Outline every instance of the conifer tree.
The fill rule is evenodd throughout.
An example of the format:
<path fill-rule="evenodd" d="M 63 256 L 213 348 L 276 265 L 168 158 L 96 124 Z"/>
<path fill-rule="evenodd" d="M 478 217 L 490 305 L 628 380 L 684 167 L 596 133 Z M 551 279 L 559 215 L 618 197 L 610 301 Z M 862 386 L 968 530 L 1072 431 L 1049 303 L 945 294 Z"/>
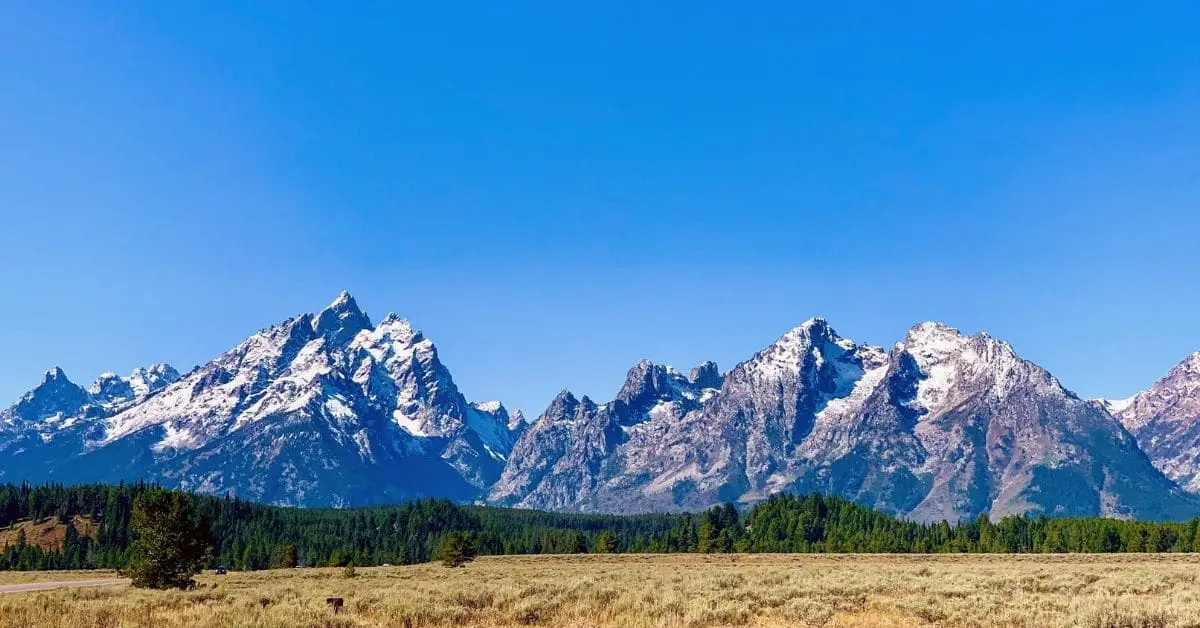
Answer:
<path fill-rule="evenodd" d="M 135 587 L 159 589 L 191 587 L 194 583 L 193 576 L 199 571 L 206 546 L 201 527 L 196 521 L 189 496 L 179 492 L 154 489 L 141 493 L 135 500 L 132 513 L 132 527 L 136 539 L 133 544 L 129 572 Z"/>

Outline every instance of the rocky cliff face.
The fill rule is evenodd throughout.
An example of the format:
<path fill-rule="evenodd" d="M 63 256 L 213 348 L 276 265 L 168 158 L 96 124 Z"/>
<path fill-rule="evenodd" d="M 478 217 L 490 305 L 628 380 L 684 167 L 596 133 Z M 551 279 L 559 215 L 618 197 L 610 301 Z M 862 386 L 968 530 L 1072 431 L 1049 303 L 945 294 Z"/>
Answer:
<path fill-rule="evenodd" d="M 1192 354 L 1144 392 L 1122 402 L 1110 402 L 1109 407 L 1136 438 L 1141 447 L 1157 467 L 1187 490 L 1194 493 L 1200 492 L 1200 352 Z"/>
<path fill-rule="evenodd" d="M 515 446 L 510 463 L 489 495 L 499 503 L 541 508 L 633 512 L 704 507 L 723 500 L 750 502 L 779 491 L 818 491 L 841 495 L 892 512 L 929 521 L 1022 513 L 1163 518 L 1188 515 L 1195 505 L 1151 466 L 1124 428 L 1101 405 L 1077 398 L 1042 368 L 1017 356 L 1009 345 L 982 334 L 971 337 L 934 322 L 918 325 L 888 352 L 840 338 L 824 320 L 813 319 L 789 332 L 698 395 L 694 385 L 688 402 L 631 413 L 628 399 L 652 397 L 661 389 L 645 364 L 634 367 L 616 400 L 600 405 L 564 392 Z"/>

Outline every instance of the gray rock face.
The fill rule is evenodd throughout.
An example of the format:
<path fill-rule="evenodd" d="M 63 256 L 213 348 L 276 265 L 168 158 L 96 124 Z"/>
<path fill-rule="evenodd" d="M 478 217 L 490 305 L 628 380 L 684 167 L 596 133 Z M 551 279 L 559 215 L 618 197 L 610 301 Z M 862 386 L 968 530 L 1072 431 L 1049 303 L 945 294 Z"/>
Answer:
<path fill-rule="evenodd" d="M 639 484 L 628 479 L 652 474 L 655 467 L 671 458 L 657 449 L 665 432 L 679 430 L 685 419 L 716 393 L 721 378 L 705 375 L 716 366 L 697 367 L 690 379 L 671 368 L 643 361 L 630 370 L 616 398 L 608 404 L 597 405 L 587 397 L 579 399 L 564 390 L 515 444 L 508 464 L 488 495 L 493 502 L 505 505 L 554 509 L 623 512 L 631 505 L 622 505 L 621 501 L 630 490 L 638 494 L 639 503 L 644 503 Z"/>
<path fill-rule="evenodd" d="M 794 329 L 720 379 L 705 379 L 700 368 L 688 380 L 663 367 L 642 363 L 634 367 L 614 402 L 599 405 L 564 391 L 514 446 L 507 468 L 489 494 L 499 504 L 563 510 L 638 512 L 702 508 L 724 500 L 751 502 L 781 491 L 818 491 L 840 495 L 887 511 L 927 521 L 1025 513 L 1160 518 L 1184 517 L 1196 511 L 1196 504 L 1151 465 L 1122 426 L 1101 405 L 1079 399 L 1041 368 L 1018 357 L 1009 345 L 982 334 L 971 337 L 939 324 L 918 324 L 889 352 L 840 338 L 822 319 L 813 319 Z M 700 381 L 721 387 L 699 388 Z"/>
<path fill-rule="evenodd" d="M 1109 407 L 1135 437 L 1155 466 L 1189 492 L 1200 493 L 1200 352 L 1192 354 L 1149 388 L 1130 399 L 1120 402 L 1108 402 Z"/>
<path fill-rule="evenodd" d="M 390 314 L 376 327 L 345 292 L 319 314 L 298 316 L 256 333 L 226 353 L 181 377 L 165 364 L 138 370 L 127 380 L 105 374 L 87 391 L 59 382 L 61 372 L 48 374 L 47 381 L 0 418 L 3 425 L 21 420 L 25 429 L 0 432 L 0 451 L 20 449 L 28 461 L 5 476 L 33 480 L 88 481 L 148 478 L 186 489 L 215 494 L 231 493 L 270 503 L 305 505 L 348 505 L 397 501 L 430 495 L 470 500 L 496 480 L 522 427 L 499 403 L 473 406 L 460 393 L 432 343 L 406 321 Z M 86 417 L 66 436 L 64 416 Z"/>

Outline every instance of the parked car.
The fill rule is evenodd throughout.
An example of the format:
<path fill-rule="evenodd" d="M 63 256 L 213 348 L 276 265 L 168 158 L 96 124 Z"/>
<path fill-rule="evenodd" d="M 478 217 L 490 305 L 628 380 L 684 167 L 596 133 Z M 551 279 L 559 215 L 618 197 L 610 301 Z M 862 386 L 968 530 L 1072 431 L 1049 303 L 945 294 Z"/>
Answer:
<path fill-rule="evenodd" d="M 222 565 L 223 566 L 218 566 L 215 570 L 215 574 L 218 575 L 226 575 L 227 573 L 227 569 L 226 567 Z"/>

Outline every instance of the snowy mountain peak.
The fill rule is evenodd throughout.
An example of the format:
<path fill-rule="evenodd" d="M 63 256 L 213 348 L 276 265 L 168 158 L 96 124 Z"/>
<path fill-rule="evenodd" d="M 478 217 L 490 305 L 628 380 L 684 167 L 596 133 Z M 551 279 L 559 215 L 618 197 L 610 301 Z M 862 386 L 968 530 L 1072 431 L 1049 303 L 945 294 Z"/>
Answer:
<path fill-rule="evenodd" d="M 1166 376 L 1167 379 L 1178 377 L 1200 377 L 1200 352 L 1194 352 L 1188 356 L 1177 365 L 1170 370 Z"/>
<path fill-rule="evenodd" d="M 48 370 L 44 375 L 39 385 L 24 395 L 11 409 L 5 412 L 9 415 L 4 422 L 9 424 L 44 421 L 48 419 L 75 415 L 90 401 L 87 391 L 70 381 L 62 370 L 57 366 Z"/>
<path fill-rule="evenodd" d="M 805 369 L 807 364 L 813 364 L 818 368 L 827 361 L 838 360 L 848 353 L 856 349 L 856 344 L 852 341 L 840 337 L 824 319 L 815 317 L 788 331 L 768 347 L 737 367 L 742 370 L 752 370 L 767 378 L 794 377 Z"/>
<path fill-rule="evenodd" d="M 919 323 L 910 328 L 905 337 L 900 344 L 909 349 L 916 348 L 929 352 L 948 353 L 960 349 L 964 343 L 969 341 L 969 337 L 965 335 L 960 331 L 943 323 L 930 321 Z"/>
<path fill-rule="evenodd" d="M 145 367 L 140 367 L 134 370 L 128 379 L 130 385 L 136 397 L 143 398 L 162 389 L 179 380 L 180 374 L 174 367 L 165 363 L 160 363 Z"/>
<path fill-rule="evenodd" d="M 523 431 L 527 426 L 524 414 L 522 410 L 516 410 L 510 413 L 509 418 L 508 429 L 514 433 Z"/>
<path fill-rule="evenodd" d="M 497 400 L 490 400 L 492 401 L 479 402 L 475 402 L 471 404 L 475 408 L 485 412 L 496 413 L 504 408 L 503 404 Z"/>
<path fill-rule="evenodd" d="M 648 360 L 643 360 L 630 369 L 623 385 L 615 399 L 625 404 L 630 412 L 618 418 L 625 424 L 632 424 L 641 422 L 664 412 L 670 412 L 677 416 L 697 406 L 703 391 L 693 381 L 670 366 L 656 365 Z"/>
<path fill-rule="evenodd" d="M 820 316 L 815 316 L 808 319 L 801 323 L 798 327 L 800 329 L 812 330 L 813 329 L 828 329 L 829 325 L 826 319 Z"/>
<path fill-rule="evenodd" d="M 1138 398 L 1135 396 L 1123 399 L 1097 399 L 1096 401 L 1109 412 L 1115 416 L 1119 416 Z"/>
<path fill-rule="evenodd" d="M 348 342 L 361 331 L 372 328 L 369 318 L 362 312 L 349 292 L 343 291 L 333 302 L 318 314 L 312 324 L 314 332 L 326 338 L 329 343 L 336 345 L 342 345 Z"/>
<path fill-rule="evenodd" d="M 219 494 L 230 492 L 249 498 L 281 504 L 332 505 L 406 500 L 423 495 L 470 499 L 496 479 L 525 422 L 497 403 L 469 404 L 440 360 L 435 345 L 403 319 L 392 314 L 376 327 L 347 292 L 316 314 L 302 314 L 262 329 L 183 377 L 166 363 L 137 369 L 127 379 L 108 372 L 93 383 L 91 394 L 71 384 L 56 368 L 15 407 L 0 414 L 0 452 L 24 452 L 22 464 L 0 467 L 0 477 L 13 477 L 15 469 L 54 470 L 56 479 L 125 480 L 149 477 L 174 487 Z"/>
<path fill-rule="evenodd" d="M 120 403 L 133 399 L 135 395 L 129 381 L 108 370 L 100 375 L 87 389 L 92 398 L 102 404 Z"/>
<path fill-rule="evenodd" d="M 1200 494 L 1200 352 L 1189 355 L 1149 388 L 1124 402 L 1109 404 L 1109 409 L 1135 437 L 1157 468 L 1191 492 Z"/>
<path fill-rule="evenodd" d="M 63 370 L 57 366 L 53 366 L 44 373 L 41 381 L 41 385 L 45 385 L 58 381 L 70 382 Z"/>
<path fill-rule="evenodd" d="M 1009 344 L 982 333 L 969 336 L 954 328 L 938 322 L 926 322 L 914 326 L 896 346 L 896 350 L 910 355 L 920 371 L 921 380 L 917 385 L 916 402 L 933 415 L 952 406 L 952 402 L 961 401 L 962 395 L 987 392 L 994 398 L 1004 398 L 1013 391 L 1032 386 L 1072 396 L 1047 371 L 1019 357 Z"/>

